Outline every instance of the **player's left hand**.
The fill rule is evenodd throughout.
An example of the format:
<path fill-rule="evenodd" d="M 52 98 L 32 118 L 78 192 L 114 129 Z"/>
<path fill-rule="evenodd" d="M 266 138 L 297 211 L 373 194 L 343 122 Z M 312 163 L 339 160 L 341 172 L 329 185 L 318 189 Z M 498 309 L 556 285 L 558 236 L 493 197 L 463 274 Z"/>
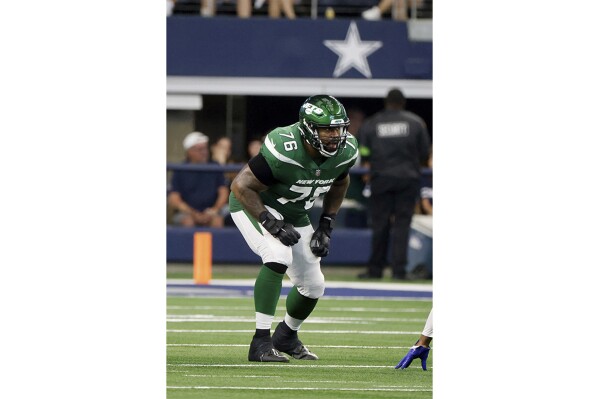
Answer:
<path fill-rule="evenodd" d="M 427 358 L 430 351 L 430 346 L 429 348 L 422 346 L 413 346 L 399 363 L 395 367 L 395 369 L 404 369 L 409 367 L 413 360 L 420 357 L 421 361 L 422 369 L 426 371 L 427 370 L 426 365 Z"/>
<path fill-rule="evenodd" d="M 336 214 L 323 214 L 320 218 L 319 226 L 312 236 L 310 243 L 310 248 L 314 255 L 321 257 L 326 257 L 329 253 L 330 242 L 330 238 L 334 224 Z"/>

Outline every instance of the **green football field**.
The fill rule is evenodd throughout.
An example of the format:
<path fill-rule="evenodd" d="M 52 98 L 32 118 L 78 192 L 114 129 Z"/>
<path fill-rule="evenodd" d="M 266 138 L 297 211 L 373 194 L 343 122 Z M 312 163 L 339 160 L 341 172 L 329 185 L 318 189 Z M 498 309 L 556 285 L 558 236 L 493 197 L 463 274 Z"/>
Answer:
<path fill-rule="evenodd" d="M 355 298 L 321 298 L 315 310 L 300 331 L 300 339 L 321 358 L 315 362 L 291 359 L 290 363 L 282 364 L 247 362 L 248 347 L 255 328 L 253 298 L 178 297 L 170 296 L 167 300 L 167 398 L 173 398 L 428 398 L 432 398 L 433 350 L 429 354 L 426 372 L 421 369 L 419 358 L 406 370 L 394 370 L 395 366 L 419 336 L 432 305 L 432 300 L 409 300 L 389 298 L 373 299 Z M 284 298 L 280 299 L 272 330 L 285 314 Z"/>

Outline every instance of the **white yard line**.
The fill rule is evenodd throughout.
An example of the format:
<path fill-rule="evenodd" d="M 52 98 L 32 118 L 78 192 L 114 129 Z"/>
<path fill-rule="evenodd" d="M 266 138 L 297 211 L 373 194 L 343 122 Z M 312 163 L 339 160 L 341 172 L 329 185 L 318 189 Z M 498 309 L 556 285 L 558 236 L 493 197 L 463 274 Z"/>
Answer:
<path fill-rule="evenodd" d="M 312 333 L 335 334 L 372 334 L 395 335 L 414 335 L 419 336 L 422 331 L 373 331 L 341 330 L 301 330 L 302 334 Z M 167 329 L 166 332 L 177 333 L 255 333 L 255 329 L 249 330 L 190 330 L 192 329 L 179 330 Z"/>
<path fill-rule="evenodd" d="M 412 346 L 360 346 L 338 345 L 309 345 L 310 348 L 329 348 L 352 349 L 408 349 Z M 249 347 L 249 343 L 247 344 L 166 344 L 166 346 L 177 347 L 245 347 Z"/>
<path fill-rule="evenodd" d="M 208 323 L 212 322 L 225 323 L 255 323 L 255 318 L 244 318 L 240 317 L 236 318 L 221 316 L 220 317 L 208 318 L 173 318 L 169 317 L 166 321 L 172 323 L 180 323 L 195 322 Z M 319 320 L 315 318 L 312 318 L 309 320 L 310 324 L 348 324 L 352 325 L 359 324 L 375 324 L 375 321 L 348 321 L 326 320 Z M 423 319 L 420 323 L 424 323 L 427 319 Z"/>
<path fill-rule="evenodd" d="M 281 367 L 304 368 L 382 368 L 393 369 L 395 366 L 385 365 L 348 365 L 344 364 L 336 365 L 323 365 L 317 364 L 311 365 L 283 363 L 268 363 L 252 362 L 253 364 L 246 363 L 242 364 L 167 364 L 167 366 L 174 367 L 221 367 L 225 368 L 238 367 Z"/>
<path fill-rule="evenodd" d="M 381 282 L 362 282 L 340 281 L 326 281 L 326 287 L 335 288 L 353 288 L 362 289 L 385 290 L 394 290 L 413 291 L 432 292 L 433 288 L 433 284 L 421 284 Z M 211 280 L 208 286 L 236 286 L 253 288 L 255 283 L 255 278 L 251 279 L 215 279 Z M 197 286 L 192 279 L 168 279 L 166 284 Z M 283 287 L 293 287 L 292 283 L 288 280 L 283 280 Z"/>
<path fill-rule="evenodd" d="M 196 288 L 186 288 L 184 287 L 180 289 L 172 287 L 173 292 L 168 292 L 171 288 L 167 288 L 167 297 L 172 298 L 185 296 L 198 299 L 205 297 L 209 297 L 211 299 L 225 299 L 249 297 L 253 294 L 253 291 L 249 291 L 246 289 L 237 290 L 237 295 L 231 295 L 236 290 L 227 289 L 217 290 L 208 288 L 208 289 L 202 291 L 202 295 L 198 295 L 200 290 Z M 339 295 L 341 296 L 330 295 L 325 293 L 325 296 L 320 299 L 323 300 L 352 300 L 361 301 L 365 300 L 374 301 L 383 301 L 387 303 L 391 301 L 404 302 L 409 301 L 428 302 L 432 302 L 432 297 L 411 297 L 403 296 L 399 297 L 395 294 L 391 294 L 391 296 L 374 296 L 370 295 L 352 296 Z M 286 295 L 281 295 L 280 298 L 286 298 Z M 217 296 L 217 291 L 220 293 Z"/>
<path fill-rule="evenodd" d="M 413 392 L 432 392 L 432 389 L 412 388 L 395 387 L 391 388 L 326 388 L 304 387 L 231 387 L 208 386 L 167 386 L 166 389 L 196 389 L 200 390 L 203 389 L 207 390 L 212 389 L 239 390 L 292 390 L 296 391 L 298 390 L 303 391 L 307 390 L 314 391 L 390 391 Z"/>
<path fill-rule="evenodd" d="M 425 310 L 412 308 L 399 309 L 393 308 L 378 308 L 356 307 L 349 308 L 337 307 L 327 307 L 326 301 L 322 300 L 318 305 L 318 312 L 324 312 L 331 311 L 336 312 L 340 311 L 351 312 L 364 312 L 373 313 L 377 312 L 384 313 L 424 313 L 428 314 L 429 310 Z M 174 306 L 166 306 L 166 310 L 233 310 L 254 311 L 254 306 L 186 306 Z M 278 306 L 275 310 L 285 311 L 287 307 L 283 306 Z"/>
<path fill-rule="evenodd" d="M 342 382 L 338 380 L 282 380 L 276 382 L 287 383 L 289 382 L 294 383 L 337 383 L 347 384 L 346 382 Z M 427 386 L 420 385 L 416 386 L 408 385 L 409 386 L 403 385 L 388 385 L 386 386 L 382 386 L 374 387 L 374 389 L 388 388 L 396 390 L 397 388 L 402 389 L 407 389 L 405 388 L 411 389 L 422 388 L 431 389 Z M 350 388 L 353 389 L 360 389 L 358 388 Z"/>
<path fill-rule="evenodd" d="M 269 378 L 267 379 L 276 378 L 282 378 L 281 376 L 273 375 L 235 375 L 234 378 Z M 231 378 L 231 376 L 229 375 L 207 375 L 203 374 L 199 375 L 195 374 L 184 374 L 185 377 L 206 377 L 211 378 L 215 377 L 220 378 Z M 322 381 L 317 381 L 320 382 Z"/>
<path fill-rule="evenodd" d="M 398 323 L 424 323 L 427 318 L 411 319 L 406 319 L 394 317 L 338 317 L 332 316 L 330 317 L 310 317 L 309 322 L 312 323 L 332 323 L 351 324 L 355 323 L 372 324 L 372 322 L 387 321 Z M 241 316 L 228 316 L 205 314 L 168 314 L 166 321 L 202 321 L 220 321 L 232 323 L 239 322 L 254 322 L 257 320 L 253 317 Z"/>

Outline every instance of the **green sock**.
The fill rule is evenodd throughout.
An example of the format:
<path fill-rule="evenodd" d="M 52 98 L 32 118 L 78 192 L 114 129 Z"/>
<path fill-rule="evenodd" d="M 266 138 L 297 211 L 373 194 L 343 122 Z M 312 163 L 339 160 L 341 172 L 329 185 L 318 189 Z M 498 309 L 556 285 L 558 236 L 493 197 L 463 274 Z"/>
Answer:
<path fill-rule="evenodd" d="M 311 313 L 315 307 L 317 303 L 318 299 L 309 298 L 299 293 L 295 285 L 290 291 L 287 297 L 286 304 L 287 313 L 293 318 L 301 320 L 305 320 Z"/>
<path fill-rule="evenodd" d="M 284 273 L 278 273 L 265 266 L 262 266 L 254 285 L 254 297 L 255 311 L 265 314 L 274 316 L 276 308 L 280 295 Z"/>

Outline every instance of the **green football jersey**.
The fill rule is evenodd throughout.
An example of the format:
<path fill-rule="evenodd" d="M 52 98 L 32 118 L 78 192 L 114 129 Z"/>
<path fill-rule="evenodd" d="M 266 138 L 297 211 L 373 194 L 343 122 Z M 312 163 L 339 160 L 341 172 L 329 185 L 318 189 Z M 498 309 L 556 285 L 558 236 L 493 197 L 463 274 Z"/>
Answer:
<path fill-rule="evenodd" d="M 306 226 L 310 224 L 308 212 L 312 207 L 316 198 L 320 197 L 330 190 L 332 183 L 355 163 L 358 155 L 358 144 L 356 138 L 348 133 L 345 149 L 341 148 L 335 156 L 328 158 L 320 164 L 316 163 L 304 148 L 303 141 L 299 128 L 299 122 L 289 126 L 276 128 L 267 135 L 260 151 L 266 160 L 271 169 L 276 182 L 260 194 L 264 204 L 274 208 L 283 215 L 286 221 L 298 227 Z M 243 208 L 231 191 L 230 200 L 230 208 L 232 212 Z"/>

